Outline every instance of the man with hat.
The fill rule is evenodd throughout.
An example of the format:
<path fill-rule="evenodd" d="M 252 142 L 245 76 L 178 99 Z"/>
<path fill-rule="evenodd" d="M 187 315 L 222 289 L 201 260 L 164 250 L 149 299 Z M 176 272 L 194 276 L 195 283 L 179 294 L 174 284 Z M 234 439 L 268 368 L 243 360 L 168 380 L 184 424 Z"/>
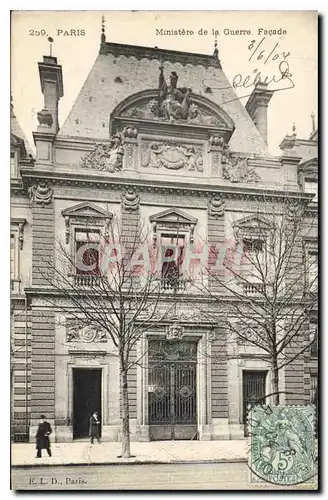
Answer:
<path fill-rule="evenodd" d="M 52 432 L 52 429 L 50 424 L 46 420 L 46 419 L 45 415 L 41 415 L 40 418 L 40 423 L 39 423 L 36 435 L 36 445 L 37 453 L 36 457 L 41 459 L 42 449 L 46 449 L 48 453 L 49 456 L 51 456 L 50 443 L 49 436 Z"/>

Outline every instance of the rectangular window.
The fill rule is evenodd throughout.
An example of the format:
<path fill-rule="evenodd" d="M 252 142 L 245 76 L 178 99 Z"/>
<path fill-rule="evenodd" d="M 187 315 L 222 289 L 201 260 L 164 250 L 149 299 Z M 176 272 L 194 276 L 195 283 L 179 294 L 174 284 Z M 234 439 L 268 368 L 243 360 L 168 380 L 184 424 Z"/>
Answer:
<path fill-rule="evenodd" d="M 308 273 L 307 272 L 308 278 L 308 285 L 309 291 L 313 292 L 317 290 L 318 284 L 318 253 L 314 251 L 309 251 L 308 254 L 308 271 L 307 269 Z"/>
<path fill-rule="evenodd" d="M 243 239 L 243 244 L 244 252 L 249 253 L 259 253 L 263 251 L 264 244 L 263 240 L 257 239 Z"/>
<path fill-rule="evenodd" d="M 313 199 L 310 201 L 314 202 L 317 202 L 318 200 L 318 184 L 317 182 L 305 181 L 304 191 L 307 193 L 314 193 L 315 195 Z"/>
<path fill-rule="evenodd" d="M 18 161 L 17 152 L 11 152 L 10 157 L 10 173 L 11 177 L 17 177 L 18 173 Z"/>
<path fill-rule="evenodd" d="M 12 234 L 10 236 L 10 274 L 11 280 L 14 280 L 15 278 L 15 262 L 16 260 L 15 255 L 16 251 L 15 244 L 15 236 L 16 235 Z"/>
<path fill-rule="evenodd" d="M 317 332 L 318 326 L 316 322 L 311 322 L 309 328 L 309 333 L 310 341 L 314 341 L 313 342 L 310 346 L 310 357 L 315 358 L 319 357 L 318 356 L 318 339 Z"/>
<path fill-rule="evenodd" d="M 317 404 L 317 386 L 318 376 L 315 374 L 311 374 L 311 378 L 310 381 L 311 385 L 310 388 L 310 392 L 311 404 Z"/>
<path fill-rule="evenodd" d="M 100 232 L 81 229 L 75 229 L 75 269 L 77 275 L 91 275 L 100 276 L 100 268 L 99 264 L 100 252 Z"/>

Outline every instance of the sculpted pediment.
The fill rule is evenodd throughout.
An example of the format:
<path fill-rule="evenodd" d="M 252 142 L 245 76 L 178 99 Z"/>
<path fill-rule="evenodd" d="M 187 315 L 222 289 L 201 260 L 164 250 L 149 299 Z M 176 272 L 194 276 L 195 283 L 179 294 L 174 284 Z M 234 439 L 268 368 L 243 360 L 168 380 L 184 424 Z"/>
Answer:
<path fill-rule="evenodd" d="M 230 137 L 233 132 L 235 127 L 233 121 L 227 113 L 216 104 L 203 96 L 195 94 L 189 89 L 188 98 L 188 102 L 184 104 L 183 97 L 184 87 L 180 91 L 182 102 L 173 99 L 160 94 L 158 90 L 146 90 L 132 95 L 118 105 L 113 111 L 111 115 L 111 121 L 119 120 L 120 121 L 128 120 L 129 122 L 137 120 L 182 126 L 184 125 L 202 127 L 213 129 L 222 130 L 226 140 Z"/>
<path fill-rule="evenodd" d="M 69 208 L 62 211 L 62 215 L 65 217 L 74 218 L 95 218 L 110 219 L 112 218 L 112 214 L 104 210 L 89 202 L 84 202 Z"/>
<path fill-rule="evenodd" d="M 105 238 L 108 238 L 109 232 L 109 226 L 113 216 L 113 214 L 104 210 L 89 202 L 83 202 L 72 207 L 65 209 L 61 212 L 65 220 L 65 239 L 67 245 L 72 236 L 73 226 L 77 225 L 80 226 L 84 226 L 92 228 L 96 227 L 99 228 L 104 227 L 105 231 L 104 234 Z"/>
<path fill-rule="evenodd" d="M 243 218 L 237 220 L 232 223 L 233 231 L 236 239 L 239 240 L 240 238 L 251 237 L 249 238 L 255 237 L 266 238 L 273 226 L 273 222 L 271 222 L 263 216 L 250 215 Z"/>
<path fill-rule="evenodd" d="M 195 225 L 198 219 L 188 214 L 181 210 L 176 208 L 172 208 L 161 212 L 150 217 L 150 222 L 158 224 L 168 224 L 166 223 L 172 224 Z"/>

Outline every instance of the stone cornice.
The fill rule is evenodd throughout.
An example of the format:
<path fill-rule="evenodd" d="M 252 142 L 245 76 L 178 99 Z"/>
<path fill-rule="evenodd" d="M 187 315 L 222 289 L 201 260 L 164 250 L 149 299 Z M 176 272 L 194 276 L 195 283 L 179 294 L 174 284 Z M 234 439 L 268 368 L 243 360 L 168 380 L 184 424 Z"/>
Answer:
<path fill-rule="evenodd" d="M 138 61 L 145 58 L 150 60 L 167 61 L 174 63 L 179 63 L 183 65 L 190 64 L 195 66 L 197 65 L 201 65 L 206 68 L 211 67 L 222 68 L 219 59 L 212 55 L 185 52 L 173 50 L 163 49 L 152 47 L 140 46 L 116 43 L 109 42 L 101 43 L 99 54 L 104 55 L 111 54 L 115 57 L 121 56 L 130 57 L 135 57 Z"/>
<path fill-rule="evenodd" d="M 195 196 L 208 197 L 218 193 L 225 199 L 231 199 L 254 200 L 264 197 L 269 201 L 278 201 L 287 197 L 301 199 L 308 202 L 313 197 L 313 193 L 306 193 L 298 191 L 277 190 L 263 187 L 251 187 L 245 186 L 236 188 L 235 186 L 215 185 L 208 184 L 198 185 L 186 182 L 181 182 L 169 183 L 159 179 L 155 181 L 147 181 L 142 179 L 115 177 L 109 177 L 88 172 L 87 178 L 85 173 L 69 173 L 40 170 L 32 169 L 22 169 L 21 173 L 25 189 L 30 186 L 45 179 L 52 187 L 64 186 L 96 188 L 102 188 L 121 191 L 133 187 L 138 193 L 147 192 Z"/>
<path fill-rule="evenodd" d="M 171 294 L 163 293 L 160 301 L 164 304 L 171 304 L 174 302 L 178 304 L 185 304 L 192 305 L 194 302 L 197 305 L 202 304 L 210 306 L 219 304 L 222 308 L 222 312 L 221 317 L 224 318 L 224 314 L 228 311 L 224 309 L 225 305 L 228 309 L 232 302 L 245 304 L 245 299 L 236 297 L 233 295 L 219 295 L 196 294 L 186 291 L 175 294 Z M 52 299 L 63 300 L 69 300 L 64 293 L 57 289 L 45 287 L 32 286 L 24 289 L 25 295 L 30 304 L 33 305 L 32 300 L 40 301 Z M 307 300 L 304 296 L 295 297 L 294 304 L 305 304 Z M 77 294 L 71 294 L 72 297 L 77 295 L 82 296 L 85 294 L 89 295 L 91 291 L 81 288 Z M 260 303 L 264 300 L 260 297 L 252 297 L 253 304 L 256 302 Z M 45 308 L 53 307 L 55 302 L 51 302 L 44 304 Z M 168 323 L 176 321 L 175 317 L 165 321 Z M 94 291 L 93 295 L 96 297 L 101 297 L 101 293 L 97 294 Z M 200 320 L 200 323 L 206 324 L 205 320 Z M 149 300 L 153 299 L 150 295 Z M 60 311 L 60 303 L 58 307 Z M 75 309 L 73 305 L 71 309 Z M 180 322 L 183 323 L 185 319 Z M 20 296 L 21 298 L 25 296 Z"/>

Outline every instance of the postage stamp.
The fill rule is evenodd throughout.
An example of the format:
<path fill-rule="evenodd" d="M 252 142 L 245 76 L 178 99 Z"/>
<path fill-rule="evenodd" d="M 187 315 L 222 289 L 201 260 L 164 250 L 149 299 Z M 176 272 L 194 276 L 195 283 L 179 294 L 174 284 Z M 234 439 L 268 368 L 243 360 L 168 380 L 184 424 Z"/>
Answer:
<path fill-rule="evenodd" d="M 249 411 L 249 423 L 251 442 L 249 457 L 250 481 L 254 483 L 268 482 L 273 484 L 292 485 L 314 481 L 316 472 L 315 429 L 315 409 L 314 405 L 300 406 L 276 406 L 256 405 Z"/>

